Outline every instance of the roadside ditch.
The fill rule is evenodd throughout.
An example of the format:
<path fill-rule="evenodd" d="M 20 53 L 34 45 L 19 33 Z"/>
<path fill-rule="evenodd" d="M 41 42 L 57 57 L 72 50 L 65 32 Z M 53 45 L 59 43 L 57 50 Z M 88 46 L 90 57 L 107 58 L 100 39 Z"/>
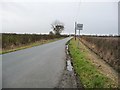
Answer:
<path fill-rule="evenodd" d="M 69 46 L 68 48 L 69 42 L 70 40 L 66 43 L 65 47 L 66 59 L 66 65 L 62 75 L 62 77 L 57 88 L 83 88 L 83 85 L 82 85 L 78 76 L 76 72 L 75 71 L 74 67 L 73 66 L 72 59 L 69 53 Z"/>

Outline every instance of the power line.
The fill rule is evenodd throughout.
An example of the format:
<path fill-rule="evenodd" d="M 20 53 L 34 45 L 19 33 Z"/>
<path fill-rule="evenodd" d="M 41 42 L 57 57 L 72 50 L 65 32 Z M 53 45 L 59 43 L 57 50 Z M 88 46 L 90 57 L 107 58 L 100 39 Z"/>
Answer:
<path fill-rule="evenodd" d="M 77 9 L 75 21 L 77 21 L 79 16 L 80 7 L 81 3 L 81 0 L 78 2 L 78 8 Z"/>

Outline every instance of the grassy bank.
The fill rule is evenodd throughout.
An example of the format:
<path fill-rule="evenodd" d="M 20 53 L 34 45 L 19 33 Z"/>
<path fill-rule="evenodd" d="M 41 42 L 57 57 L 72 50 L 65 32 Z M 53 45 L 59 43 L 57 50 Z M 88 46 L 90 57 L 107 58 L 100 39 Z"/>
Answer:
<path fill-rule="evenodd" d="M 70 54 L 73 59 L 73 65 L 75 69 L 75 70 L 79 76 L 80 79 L 85 88 L 115 88 L 117 87 L 116 83 L 106 76 L 99 72 L 99 70 L 97 70 L 97 68 L 90 62 L 88 57 L 87 56 L 88 52 L 87 51 L 80 42 L 78 47 L 78 39 L 75 41 L 73 38 L 69 43 L 69 48 Z"/>
<path fill-rule="evenodd" d="M 15 47 L 12 49 L 7 49 L 0 51 L 0 54 L 3 54 L 16 51 L 28 48 L 35 46 L 36 46 L 48 43 L 62 39 L 64 38 L 57 38 L 57 39 L 43 40 L 35 42 L 28 44 Z"/>

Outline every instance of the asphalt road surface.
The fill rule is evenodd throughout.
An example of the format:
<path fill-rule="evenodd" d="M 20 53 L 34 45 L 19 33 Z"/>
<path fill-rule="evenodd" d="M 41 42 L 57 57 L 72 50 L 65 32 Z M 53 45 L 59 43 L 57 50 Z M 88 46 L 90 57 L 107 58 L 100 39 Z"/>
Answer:
<path fill-rule="evenodd" d="M 60 40 L 50 43 L 34 47 L 22 50 L 21 50 L 14 52 L 2 55 L 2 88 L 53 88 L 57 86 L 61 78 L 61 76 L 63 72 L 65 65 L 65 43 L 71 38 L 66 38 L 61 40 Z"/>

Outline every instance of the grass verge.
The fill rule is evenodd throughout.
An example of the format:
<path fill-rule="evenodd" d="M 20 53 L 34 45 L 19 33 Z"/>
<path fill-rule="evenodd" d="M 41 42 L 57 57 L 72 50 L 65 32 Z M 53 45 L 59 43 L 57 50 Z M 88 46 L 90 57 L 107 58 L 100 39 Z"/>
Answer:
<path fill-rule="evenodd" d="M 77 38 L 76 42 L 73 38 L 72 40 L 70 40 L 69 44 L 69 48 L 70 54 L 73 59 L 72 62 L 73 62 L 73 66 L 80 79 L 82 84 L 83 84 L 85 88 L 116 88 L 118 87 L 115 82 L 111 80 L 111 79 L 99 72 L 95 66 L 90 62 L 87 56 L 87 51 L 83 48 L 82 43 L 81 45 L 80 43 L 78 47 L 78 41 L 79 42 Z"/>
<path fill-rule="evenodd" d="M 16 51 L 28 48 L 40 45 L 48 43 L 62 39 L 64 38 L 58 38 L 58 39 L 44 40 L 32 43 L 31 43 L 27 45 L 23 45 L 18 47 L 12 48 L 14 49 L 9 49 L 0 51 L 0 54 L 3 54 Z"/>

